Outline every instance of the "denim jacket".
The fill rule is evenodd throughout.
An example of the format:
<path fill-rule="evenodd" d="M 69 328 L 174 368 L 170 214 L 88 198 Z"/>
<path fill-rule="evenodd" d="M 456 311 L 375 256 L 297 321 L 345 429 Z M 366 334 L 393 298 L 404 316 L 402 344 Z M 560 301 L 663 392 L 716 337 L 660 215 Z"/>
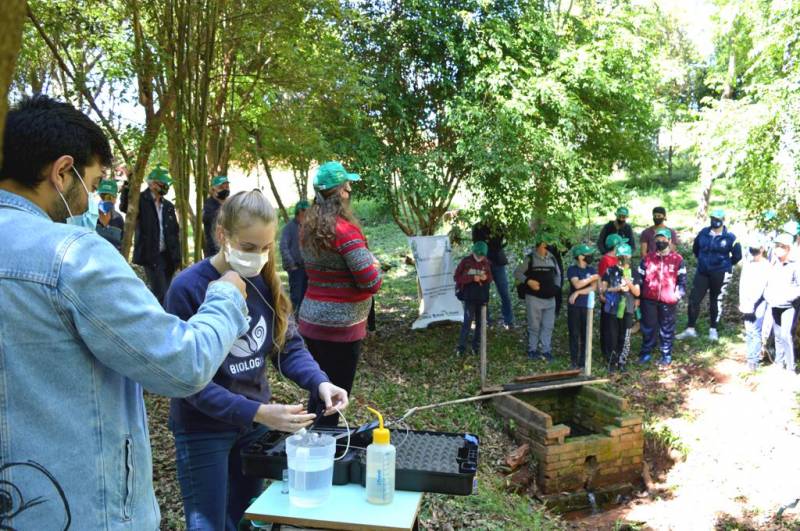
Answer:
<path fill-rule="evenodd" d="M 18 529 L 156 530 L 160 519 L 152 484 L 152 459 L 142 389 L 169 396 L 184 397 L 200 391 L 210 381 L 237 337 L 247 330 L 246 308 L 243 297 L 233 286 L 223 283 L 212 284 L 198 313 L 187 322 L 166 313 L 113 246 L 93 231 L 52 221 L 39 207 L 20 196 L 0 190 L 0 483 L 13 493 L 11 510 L 0 513 L 0 527 Z"/>

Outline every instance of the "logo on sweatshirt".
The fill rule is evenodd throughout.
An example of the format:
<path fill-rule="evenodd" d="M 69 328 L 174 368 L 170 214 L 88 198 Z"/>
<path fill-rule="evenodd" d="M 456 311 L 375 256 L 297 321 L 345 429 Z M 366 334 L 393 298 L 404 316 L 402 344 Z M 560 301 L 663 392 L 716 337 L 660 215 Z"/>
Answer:
<path fill-rule="evenodd" d="M 242 337 L 236 340 L 231 349 L 230 354 L 239 358 L 245 358 L 250 357 L 257 353 L 262 347 L 266 339 L 267 333 L 267 326 L 263 314 L 256 325 L 247 333 Z"/>

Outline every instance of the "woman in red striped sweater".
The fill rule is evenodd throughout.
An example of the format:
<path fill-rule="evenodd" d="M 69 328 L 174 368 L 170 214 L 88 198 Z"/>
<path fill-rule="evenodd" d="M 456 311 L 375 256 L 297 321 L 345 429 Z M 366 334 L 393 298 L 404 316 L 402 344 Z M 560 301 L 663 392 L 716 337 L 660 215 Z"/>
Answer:
<path fill-rule="evenodd" d="M 359 175 L 348 173 L 340 162 L 327 162 L 320 167 L 314 179 L 315 202 L 307 211 L 301 234 L 301 250 L 308 278 L 308 288 L 299 311 L 299 330 L 313 356 L 334 385 L 351 391 L 369 314 L 372 296 L 380 289 L 382 279 L 378 263 L 367 247 L 367 243 L 358 222 L 350 208 L 350 182 L 360 180 Z M 323 426 L 337 426 L 339 415 L 331 415 L 318 422 Z M 308 409 L 313 412 L 318 407 L 313 396 Z"/>

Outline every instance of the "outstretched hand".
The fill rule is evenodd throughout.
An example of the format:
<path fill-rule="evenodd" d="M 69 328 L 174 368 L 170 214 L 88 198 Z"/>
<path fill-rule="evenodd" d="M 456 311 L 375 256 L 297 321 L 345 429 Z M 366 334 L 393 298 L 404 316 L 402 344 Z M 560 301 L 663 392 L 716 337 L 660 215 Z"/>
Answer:
<path fill-rule="evenodd" d="M 348 395 L 347 391 L 329 382 L 323 382 L 319 384 L 318 391 L 319 399 L 323 401 L 325 406 L 324 416 L 328 416 L 346 408 L 349 403 Z"/>

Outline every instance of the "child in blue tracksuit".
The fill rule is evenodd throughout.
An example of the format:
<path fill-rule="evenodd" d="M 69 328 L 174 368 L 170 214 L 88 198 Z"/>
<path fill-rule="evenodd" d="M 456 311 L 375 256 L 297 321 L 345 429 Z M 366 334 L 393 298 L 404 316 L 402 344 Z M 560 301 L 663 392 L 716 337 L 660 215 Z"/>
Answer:
<path fill-rule="evenodd" d="M 772 267 L 766 257 L 765 246 L 761 238 L 754 238 L 747 247 L 752 258 L 744 264 L 740 278 L 739 291 L 739 309 L 742 314 L 745 328 L 748 370 L 753 371 L 757 369 L 761 359 L 762 347 L 762 331 L 768 306 L 765 297 L 766 287 Z"/>
<path fill-rule="evenodd" d="M 200 392 L 187 398 L 171 400 L 169 425 L 175 436 L 177 472 L 183 498 L 187 529 L 235 531 L 249 501 L 262 491 L 263 480 L 243 476 L 240 455 L 242 450 L 269 430 L 293 432 L 310 425 L 316 415 L 305 411 L 302 405 L 272 404 L 270 388 L 266 376 L 266 362 L 269 358 L 280 372 L 326 404 L 324 414 L 330 415 L 347 405 L 347 392 L 332 384 L 308 351 L 293 321 L 289 299 L 282 289 L 276 269 L 275 250 L 276 212 L 259 190 L 235 194 L 219 210 L 216 232 L 221 251 L 183 271 L 172 283 L 165 299 L 166 310 L 188 321 L 198 312 L 209 285 L 231 268 L 243 277 L 247 286 L 247 305 L 250 318 L 250 329 L 235 342 L 210 384 Z"/>
<path fill-rule="evenodd" d="M 463 302 L 464 310 L 464 315 L 456 353 L 461 354 L 465 353 L 470 331 L 473 321 L 477 324 L 473 335 L 472 346 L 473 353 L 478 352 L 481 335 L 481 327 L 480 314 L 481 308 L 489 302 L 490 288 L 492 282 L 491 261 L 486 257 L 488 250 L 488 244 L 483 241 L 476 241 L 473 245 L 471 254 L 463 258 L 458 265 L 454 274 L 457 298 Z"/>
<path fill-rule="evenodd" d="M 677 336 L 676 339 L 684 339 L 697 336 L 695 328 L 700 309 L 700 305 L 707 292 L 709 292 L 709 340 L 718 341 L 717 326 L 727 285 L 730 279 L 732 269 L 742 258 L 741 247 L 734 234 L 724 225 L 725 213 L 722 209 L 716 209 L 711 212 L 710 226 L 702 229 L 693 242 L 693 253 L 697 258 L 697 266 L 688 305 L 688 321 L 686 330 Z"/>

